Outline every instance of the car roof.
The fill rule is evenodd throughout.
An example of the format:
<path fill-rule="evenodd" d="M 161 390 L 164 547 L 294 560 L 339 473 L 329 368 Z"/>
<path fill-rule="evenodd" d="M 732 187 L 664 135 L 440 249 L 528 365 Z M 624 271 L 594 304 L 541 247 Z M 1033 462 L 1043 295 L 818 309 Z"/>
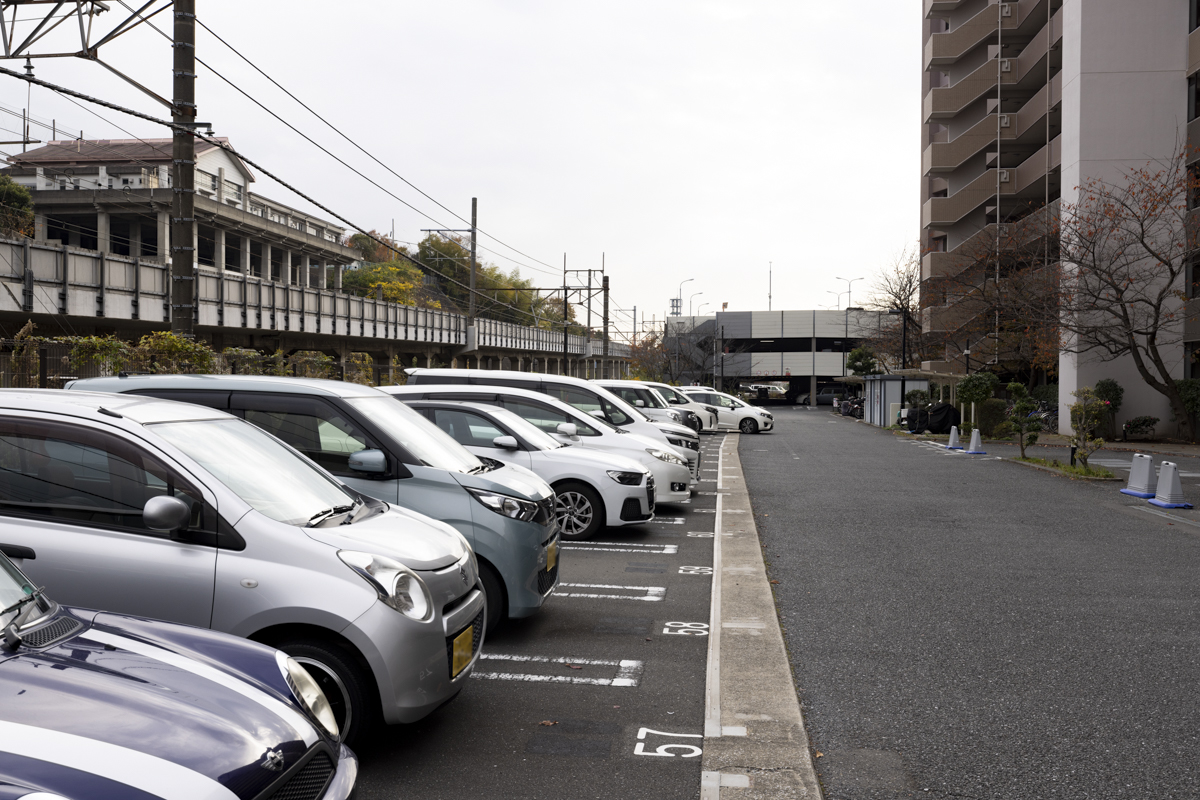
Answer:
<path fill-rule="evenodd" d="M 225 412 L 192 404 L 143 396 L 84 391 L 69 391 L 50 389 L 2 389 L 0 393 L 0 409 L 51 413 L 84 418 L 127 427 L 131 424 L 149 424 L 157 422 L 234 418 Z"/>
<path fill-rule="evenodd" d="M 476 368 L 409 368 L 404 371 L 410 376 L 427 375 L 433 377 L 462 376 L 470 377 L 483 376 L 527 381 L 542 381 L 587 386 L 595 382 L 573 377 L 548 373 L 526 372 L 515 370 L 495 370 Z"/>
<path fill-rule="evenodd" d="M 436 392 L 446 394 L 468 394 L 472 395 L 493 394 L 517 398 L 534 400 L 545 405 L 565 411 L 576 417 L 587 419 L 588 415 L 576 407 L 541 392 L 513 387 L 497 385 L 431 384 L 421 384 L 410 386 L 394 386 L 380 387 L 380 391 L 395 397 L 400 397 L 428 392 Z M 414 400 L 437 402 L 451 399 L 442 397 L 440 398 L 414 398 Z M 470 401 L 452 401 L 456 402 L 472 402 Z"/>
<path fill-rule="evenodd" d="M 70 382 L 66 387 L 72 390 L 79 389 L 108 392 L 128 392 L 140 389 L 213 390 L 273 392 L 344 397 L 378 396 L 378 389 L 350 382 L 323 379 L 277 376 L 231 375 L 129 375 L 117 377 L 82 379 Z"/>

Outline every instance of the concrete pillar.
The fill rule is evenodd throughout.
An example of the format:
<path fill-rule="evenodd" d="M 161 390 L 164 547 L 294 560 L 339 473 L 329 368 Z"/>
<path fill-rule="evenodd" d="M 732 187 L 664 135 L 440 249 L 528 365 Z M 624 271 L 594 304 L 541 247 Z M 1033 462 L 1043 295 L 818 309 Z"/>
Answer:
<path fill-rule="evenodd" d="M 111 221 L 109 213 L 104 211 L 97 211 L 96 217 L 97 251 L 105 253 L 111 253 Z"/>
<path fill-rule="evenodd" d="M 170 219 L 170 215 L 168 211 L 158 211 L 156 217 L 157 241 L 157 248 L 156 257 L 160 260 L 166 261 L 169 257 Z"/>
<path fill-rule="evenodd" d="M 221 166 L 218 170 L 218 177 L 216 193 L 216 198 L 217 202 L 223 204 L 225 200 L 225 169 Z"/>
<path fill-rule="evenodd" d="M 37 241 L 46 241 L 46 217 L 44 213 L 35 210 L 34 219 L 34 239 Z"/>
<path fill-rule="evenodd" d="M 248 236 L 242 235 L 240 238 L 239 261 L 239 270 L 244 275 L 248 275 L 250 270 L 250 240 Z"/>
<path fill-rule="evenodd" d="M 218 228 L 214 228 L 214 268 L 219 271 L 224 271 L 226 265 L 225 260 L 226 234 L 225 230 Z"/>
<path fill-rule="evenodd" d="M 194 223 L 192 227 L 193 235 L 191 244 L 192 248 L 192 261 L 193 267 L 198 266 L 198 249 L 199 229 L 200 227 L 198 223 Z"/>
<path fill-rule="evenodd" d="M 301 285 L 306 288 L 312 288 L 312 282 L 311 273 L 310 256 L 301 254 L 299 257 L 300 261 L 300 267 L 302 278 Z"/>
<path fill-rule="evenodd" d="M 108 181 L 107 168 L 104 166 L 98 166 L 97 180 L 97 189 L 108 189 Z M 106 249 L 101 252 L 108 252 Z"/>
<path fill-rule="evenodd" d="M 333 265 L 334 277 L 334 289 L 340 292 L 342 288 L 342 275 L 343 265 L 339 264 Z"/>
<path fill-rule="evenodd" d="M 141 257 L 142 251 L 141 232 L 142 224 L 140 218 L 135 218 L 129 222 L 129 248 L 131 257 Z"/>
<path fill-rule="evenodd" d="M 272 265 L 271 260 L 272 252 L 272 248 L 269 243 L 264 241 L 261 246 L 262 256 L 262 277 L 267 280 L 272 280 Z"/>
<path fill-rule="evenodd" d="M 328 266 L 323 262 L 317 265 L 318 279 L 318 288 L 323 289 L 328 289 Z"/>

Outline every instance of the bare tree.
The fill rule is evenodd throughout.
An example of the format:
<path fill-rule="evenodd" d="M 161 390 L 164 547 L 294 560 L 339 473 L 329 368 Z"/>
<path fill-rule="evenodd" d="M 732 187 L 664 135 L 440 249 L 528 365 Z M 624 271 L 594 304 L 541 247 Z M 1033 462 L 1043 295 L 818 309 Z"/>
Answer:
<path fill-rule="evenodd" d="M 874 278 L 866 305 L 870 309 L 885 312 L 900 312 L 886 317 L 881 315 L 878 326 L 855 331 L 857 336 L 879 359 L 880 365 L 889 371 L 913 366 L 914 360 L 919 362 L 925 352 L 920 315 L 921 283 L 921 264 L 919 251 L 915 248 L 906 248 L 895 256 L 892 263 L 881 269 Z"/>
<path fill-rule="evenodd" d="M 1172 371 L 1168 352 L 1183 343 L 1184 320 L 1195 311 L 1185 287 L 1185 275 L 1197 249 L 1197 227 L 1187 219 L 1200 187 L 1196 172 L 1188 169 L 1186 150 L 1173 159 L 1128 170 L 1119 181 L 1088 180 L 1079 190 L 1080 202 L 1063 208 L 1061 242 L 1063 264 L 1059 296 L 1064 348 L 1079 355 L 1089 355 L 1106 361 L 1129 356 L 1146 384 L 1166 397 L 1189 442 L 1195 440 L 1195 429 Z"/>

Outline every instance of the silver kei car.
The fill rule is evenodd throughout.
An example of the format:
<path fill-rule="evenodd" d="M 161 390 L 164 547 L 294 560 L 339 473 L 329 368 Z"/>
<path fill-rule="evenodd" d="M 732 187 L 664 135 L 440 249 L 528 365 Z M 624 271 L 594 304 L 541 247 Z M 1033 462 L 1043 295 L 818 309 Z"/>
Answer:
<path fill-rule="evenodd" d="M 363 736 L 376 718 L 392 723 L 417 721 L 460 692 L 472 671 L 483 637 L 486 606 L 475 558 L 464 537 L 447 524 L 357 493 L 273 436 L 222 411 L 195 405 L 136 396 L 39 390 L 0 390 L 0 546 L 30 578 L 64 603 L 183 623 L 238 635 L 276 647 L 306 667 L 329 698 L 344 742 Z"/>

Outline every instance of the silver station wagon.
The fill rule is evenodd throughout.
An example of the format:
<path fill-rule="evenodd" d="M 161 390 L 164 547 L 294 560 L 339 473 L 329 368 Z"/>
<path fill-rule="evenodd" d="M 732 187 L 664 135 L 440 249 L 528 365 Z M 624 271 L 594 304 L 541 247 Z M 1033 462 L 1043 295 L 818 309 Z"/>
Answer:
<path fill-rule="evenodd" d="M 162 619 L 227 632 L 274 646 L 304 665 L 328 697 L 344 741 L 356 740 L 379 718 L 389 723 L 414 722 L 430 713 L 464 688 L 482 643 L 486 608 L 475 557 L 463 536 L 447 524 L 360 494 L 258 427 L 224 412 L 196 405 L 133 396 L 46 390 L 0 390 L 0 548 L 33 580 L 65 604 Z"/>

